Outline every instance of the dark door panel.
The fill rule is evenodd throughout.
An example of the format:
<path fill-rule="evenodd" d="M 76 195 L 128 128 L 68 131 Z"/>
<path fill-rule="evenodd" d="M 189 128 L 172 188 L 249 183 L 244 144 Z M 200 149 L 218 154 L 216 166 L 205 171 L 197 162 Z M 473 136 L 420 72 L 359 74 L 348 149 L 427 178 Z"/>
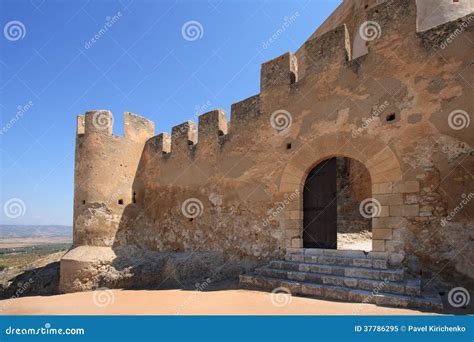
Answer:
<path fill-rule="evenodd" d="M 320 248 L 337 249 L 337 196 L 336 179 L 337 175 L 336 158 L 332 158 L 322 162 L 310 172 L 305 182 L 303 197 L 304 216 L 303 223 L 304 226 L 303 237 L 304 248 Z"/>

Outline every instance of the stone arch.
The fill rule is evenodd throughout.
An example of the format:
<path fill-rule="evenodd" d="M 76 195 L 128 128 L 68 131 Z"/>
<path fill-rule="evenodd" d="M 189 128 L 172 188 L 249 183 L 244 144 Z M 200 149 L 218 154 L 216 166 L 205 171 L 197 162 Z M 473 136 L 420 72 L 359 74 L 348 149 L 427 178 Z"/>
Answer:
<path fill-rule="evenodd" d="M 302 193 L 306 177 L 312 168 L 325 159 L 333 157 L 345 157 L 355 159 L 364 165 L 370 173 L 372 185 L 372 197 L 379 201 L 381 208 L 379 215 L 372 219 L 372 231 L 373 235 L 372 250 L 379 252 L 393 252 L 399 250 L 401 242 L 398 237 L 394 240 L 394 233 L 396 229 L 403 228 L 406 223 L 406 217 L 417 216 L 419 211 L 418 205 L 414 206 L 404 205 L 404 193 L 419 192 L 419 182 L 403 180 L 403 175 L 399 160 L 391 148 L 384 143 L 372 138 L 353 138 L 334 134 L 330 136 L 324 136 L 314 139 L 311 144 L 306 143 L 292 156 L 281 174 L 279 189 L 280 193 L 286 193 L 298 191 L 300 196 L 294 201 L 284 208 L 284 213 L 280 219 L 280 225 L 284 230 L 284 248 L 302 248 L 303 207 L 302 200 Z"/>

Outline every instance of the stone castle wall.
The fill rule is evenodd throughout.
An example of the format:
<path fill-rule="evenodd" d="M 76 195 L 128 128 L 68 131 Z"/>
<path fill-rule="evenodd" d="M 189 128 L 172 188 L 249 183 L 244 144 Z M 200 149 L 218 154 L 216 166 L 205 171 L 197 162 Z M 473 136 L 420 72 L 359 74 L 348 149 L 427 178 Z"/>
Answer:
<path fill-rule="evenodd" d="M 229 122 L 221 109 L 200 116 L 198 125 L 188 121 L 173 128 L 171 134 L 153 135 L 153 123 L 126 112 L 124 137 L 112 137 L 110 119 L 107 128 L 99 131 L 92 123 L 94 117 L 106 112 L 90 112 L 85 114 L 85 130 L 79 129 L 76 151 L 74 245 L 122 247 L 132 245 L 138 248 L 159 252 L 221 252 L 229 259 L 246 258 L 257 261 L 280 257 L 293 248 L 302 248 L 302 194 L 305 177 L 320 161 L 333 156 L 349 157 L 363 164 L 370 174 L 372 195 L 381 205 L 380 213 L 372 221 L 373 251 L 389 253 L 392 259 L 407 260 L 413 270 L 417 267 L 411 258 L 418 257 L 424 277 L 434 284 L 453 283 L 472 283 L 474 277 L 472 265 L 474 206 L 472 202 L 445 224 L 440 223 L 463 199 L 463 195 L 472 192 L 474 162 L 472 125 L 463 129 L 451 128 L 448 118 L 455 110 L 473 114 L 472 88 L 474 84 L 473 47 L 463 40 L 474 41 L 473 25 L 465 25 L 463 35 L 441 48 L 453 32 L 470 18 L 465 17 L 424 32 L 417 32 L 417 9 L 415 1 L 399 0 L 366 6 L 359 22 L 333 27 L 307 41 L 296 54 L 287 53 L 261 65 L 261 93 L 233 105 Z M 377 22 L 380 27 L 379 38 L 363 42 L 367 52 L 359 52 L 353 59 L 353 49 L 359 27 L 366 20 Z M 182 209 L 193 200 L 198 214 Z"/>

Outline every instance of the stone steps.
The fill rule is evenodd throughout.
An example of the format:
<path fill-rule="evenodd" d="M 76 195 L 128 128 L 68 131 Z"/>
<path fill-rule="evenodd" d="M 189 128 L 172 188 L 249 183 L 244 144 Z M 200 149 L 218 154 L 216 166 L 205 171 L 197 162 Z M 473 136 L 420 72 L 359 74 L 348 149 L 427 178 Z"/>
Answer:
<path fill-rule="evenodd" d="M 335 299 L 379 304 L 391 306 L 428 308 L 435 309 L 442 308 L 440 297 L 422 297 L 421 281 L 417 279 L 407 279 L 404 270 L 396 259 L 395 260 L 385 253 L 375 252 L 333 250 L 319 249 L 295 249 L 282 260 L 271 261 L 268 265 L 257 269 L 253 274 L 240 276 L 240 281 L 243 286 L 272 289 L 280 287 L 286 287 L 295 295 L 307 295 Z"/>
<path fill-rule="evenodd" d="M 321 284 L 317 284 L 306 282 L 300 282 L 289 280 L 285 280 L 253 274 L 240 276 L 240 282 L 242 286 L 253 288 L 272 289 L 283 287 L 289 290 L 292 295 L 298 295 L 319 297 L 353 302 L 370 303 L 380 305 L 402 307 L 412 307 L 430 309 L 442 309 L 443 307 L 440 297 L 427 297 L 403 295 L 380 292 L 376 293 L 367 290 L 353 289 L 347 287 Z M 355 307 L 354 314 L 357 314 L 357 307 Z"/>
<path fill-rule="evenodd" d="M 339 286 L 362 290 L 375 291 L 382 291 L 387 293 L 420 296 L 421 292 L 419 280 L 391 281 L 384 281 L 345 276 L 295 271 L 290 271 L 265 267 L 255 270 L 256 274 L 267 277 L 318 284 Z"/>
<path fill-rule="evenodd" d="M 341 266 L 320 264 L 316 263 L 297 262 L 279 261 L 272 261 L 268 267 L 281 270 L 294 271 L 313 273 L 326 274 L 358 278 L 377 280 L 401 281 L 404 277 L 404 273 L 402 269 L 376 269 L 364 267 Z"/>

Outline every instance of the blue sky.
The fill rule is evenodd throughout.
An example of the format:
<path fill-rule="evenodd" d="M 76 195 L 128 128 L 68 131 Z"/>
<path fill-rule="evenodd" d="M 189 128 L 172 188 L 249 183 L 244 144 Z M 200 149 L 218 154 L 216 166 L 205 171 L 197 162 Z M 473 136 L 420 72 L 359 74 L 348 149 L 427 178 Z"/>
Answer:
<path fill-rule="evenodd" d="M 157 134 L 195 116 L 196 112 L 222 108 L 229 114 L 231 104 L 259 93 L 260 64 L 287 51 L 295 51 L 339 4 L 341 0 L 243 1 L 162 1 L 140 0 L 103 1 L 49 0 L 0 0 L 1 35 L 0 40 L 0 193 L 1 197 L 0 224 L 72 224 L 74 147 L 76 115 L 92 109 L 111 109 L 114 114 L 114 135 L 122 135 L 123 111 L 134 112 L 155 121 Z M 285 31 L 270 43 L 270 38 L 285 26 Z M 187 22 L 190 30 L 182 30 Z"/>

